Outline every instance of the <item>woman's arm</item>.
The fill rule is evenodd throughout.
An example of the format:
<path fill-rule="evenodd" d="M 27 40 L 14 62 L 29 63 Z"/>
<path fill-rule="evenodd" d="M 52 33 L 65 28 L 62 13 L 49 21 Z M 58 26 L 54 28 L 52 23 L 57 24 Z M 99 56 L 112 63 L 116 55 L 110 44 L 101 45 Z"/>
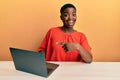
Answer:
<path fill-rule="evenodd" d="M 80 54 L 82 58 L 85 62 L 90 63 L 92 62 L 92 57 L 91 53 L 84 49 L 81 45 L 77 44 L 76 45 L 76 49 Z"/>
<path fill-rule="evenodd" d="M 62 46 L 63 48 L 66 52 L 69 51 L 77 50 L 80 54 L 80 55 L 85 62 L 87 63 L 91 63 L 92 61 L 92 57 L 91 53 L 84 49 L 80 44 L 72 42 L 65 43 L 63 42 L 57 42 L 57 44 L 60 44 L 64 46 Z"/>

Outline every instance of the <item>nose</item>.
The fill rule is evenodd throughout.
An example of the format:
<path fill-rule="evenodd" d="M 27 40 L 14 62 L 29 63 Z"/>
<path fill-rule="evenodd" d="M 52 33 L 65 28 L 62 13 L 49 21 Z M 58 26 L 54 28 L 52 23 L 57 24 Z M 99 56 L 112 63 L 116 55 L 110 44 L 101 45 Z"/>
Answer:
<path fill-rule="evenodd" d="M 71 15 L 70 14 L 68 19 L 71 20 L 73 19 L 73 16 Z"/>

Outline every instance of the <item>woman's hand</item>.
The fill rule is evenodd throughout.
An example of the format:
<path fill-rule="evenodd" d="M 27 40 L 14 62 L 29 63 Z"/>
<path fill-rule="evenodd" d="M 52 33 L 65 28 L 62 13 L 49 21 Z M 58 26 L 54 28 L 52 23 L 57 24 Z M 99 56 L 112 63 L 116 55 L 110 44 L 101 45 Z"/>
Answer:
<path fill-rule="evenodd" d="M 78 43 L 70 42 L 64 43 L 66 42 L 57 42 L 56 44 L 62 45 L 62 47 L 66 52 L 76 50 L 78 50 L 80 45 Z"/>
<path fill-rule="evenodd" d="M 64 43 L 66 42 L 59 42 L 55 43 L 58 44 L 62 45 L 62 47 L 66 52 L 69 51 L 77 50 L 80 54 L 83 60 L 87 63 L 91 63 L 92 61 L 92 56 L 90 52 L 89 52 L 80 45 L 80 44 L 72 42 Z"/>

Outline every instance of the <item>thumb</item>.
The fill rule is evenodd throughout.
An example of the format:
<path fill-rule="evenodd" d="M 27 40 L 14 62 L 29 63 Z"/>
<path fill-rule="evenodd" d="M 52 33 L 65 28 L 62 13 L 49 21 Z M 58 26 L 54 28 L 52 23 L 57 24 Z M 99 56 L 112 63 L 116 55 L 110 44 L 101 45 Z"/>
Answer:
<path fill-rule="evenodd" d="M 60 45 L 64 45 L 66 43 L 64 42 L 56 42 L 56 44 Z"/>

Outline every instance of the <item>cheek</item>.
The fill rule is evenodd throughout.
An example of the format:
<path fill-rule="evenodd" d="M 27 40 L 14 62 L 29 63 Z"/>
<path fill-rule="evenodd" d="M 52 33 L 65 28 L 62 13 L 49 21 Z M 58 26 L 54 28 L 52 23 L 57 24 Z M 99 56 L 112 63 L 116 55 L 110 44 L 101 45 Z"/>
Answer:
<path fill-rule="evenodd" d="M 63 18 L 62 21 L 65 22 L 69 19 L 67 18 Z"/>
<path fill-rule="evenodd" d="M 63 21 L 65 21 L 69 18 L 67 17 L 63 17 L 62 15 L 61 20 Z"/>
<path fill-rule="evenodd" d="M 78 17 L 73 17 L 74 20 L 78 19 L 76 18 Z"/>

